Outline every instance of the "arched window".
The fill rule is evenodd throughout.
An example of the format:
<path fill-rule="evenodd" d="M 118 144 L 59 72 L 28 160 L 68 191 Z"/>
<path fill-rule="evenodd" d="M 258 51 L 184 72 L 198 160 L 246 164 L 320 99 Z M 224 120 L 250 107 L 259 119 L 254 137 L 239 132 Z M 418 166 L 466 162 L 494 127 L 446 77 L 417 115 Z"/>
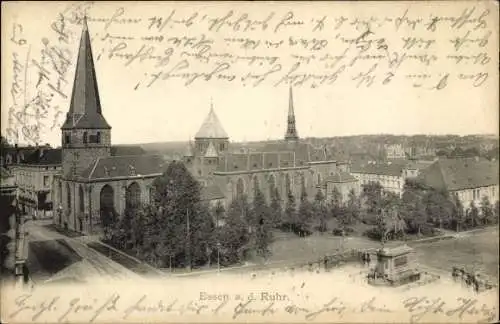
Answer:
<path fill-rule="evenodd" d="M 63 202 L 62 184 L 62 181 L 59 180 L 58 183 L 58 190 L 59 204 L 62 204 Z"/>
<path fill-rule="evenodd" d="M 131 183 L 126 190 L 126 207 L 131 208 L 135 208 L 139 206 L 141 201 L 141 189 L 138 183 L 136 182 Z"/>
<path fill-rule="evenodd" d="M 73 208 L 70 207 L 72 207 L 71 200 L 71 189 L 69 183 L 66 184 L 67 196 L 67 207 L 69 211 Z"/>
<path fill-rule="evenodd" d="M 269 177 L 268 181 L 269 187 L 269 197 L 272 197 L 274 191 L 276 187 L 275 178 L 273 174 L 272 173 Z"/>
<path fill-rule="evenodd" d="M 241 197 L 244 193 L 245 188 L 244 187 L 244 183 L 242 179 L 240 177 L 237 181 L 236 187 L 236 191 L 237 197 Z"/>
<path fill-rule="evenodd" d="M 291 191 L 291 180 L 289 175 L 288 172 L 285 176 L 285 190 L 287 196 Z"/>
<path fill-rule="evenodd" d="M 85 145 L 88 141 L 88 133 L 85 131 L 83 134 L 83 143 L 85 143 Z"/>
<path fill-rule="evenodd" d="M 100 192 L 100 214 L 102 225 L 106 227 L 110 225 L 114 221 L 115 217 L 114 211 L 114 191 L 111 186 L 107 184 L 107 185 L 103 186 Z"/>
<path fill-rule="evenodd" d="M 79 210 L 80 212 L 84 212 L 84 193 L 82 185 L 80 185 L 79 188 Z"/>

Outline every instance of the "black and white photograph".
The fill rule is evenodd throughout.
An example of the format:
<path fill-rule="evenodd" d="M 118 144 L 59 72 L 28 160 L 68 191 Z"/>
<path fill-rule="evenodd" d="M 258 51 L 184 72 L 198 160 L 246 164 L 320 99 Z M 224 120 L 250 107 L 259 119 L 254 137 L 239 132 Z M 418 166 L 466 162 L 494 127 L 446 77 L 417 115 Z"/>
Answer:
<path fill-rule="evenodd" d="M 213 323 L 217 322 L 330 323 L 493 323 L 498 321 L 499 241 L 499 19 L 497 1 L 204 1 L 96 1 L 92 2 L 10 1 L 1 4 L 1 251 L 0 319 L 5 323 Z"/>

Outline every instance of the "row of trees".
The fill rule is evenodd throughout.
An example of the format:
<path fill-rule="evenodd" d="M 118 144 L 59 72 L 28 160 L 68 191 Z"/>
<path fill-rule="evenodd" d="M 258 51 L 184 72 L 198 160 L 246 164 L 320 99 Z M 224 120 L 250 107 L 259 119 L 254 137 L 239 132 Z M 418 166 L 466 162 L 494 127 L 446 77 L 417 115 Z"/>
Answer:
<path fill-rule="evenodd" d="M 472 203 L 466 212 L 457 197 L 446 192 L 426 188 L 413 181 L 407 181 L 402 198 L 384 190 L 379 183 L 370 183 L 364 186 L 359 196 L 351 189 L 345 202 L 338 190 L 334 189 L 328 202 L 320 189 L 311 201 L 303 183 L 297 203 L 289 183 L 283 198 L 276 187 L 271 184 L 268 204 L 256 178 L 254 184 L 253 201 L 242 193 L 232 200 L 226 211 L 221 203 L 211 207 L 201 201 L 199 185 L 182 163 L 172 162 L 162 176 L 154 181 L 154 202 L 149 205 L 127 206 L 123 217 L 110 217 L 106 224 L 106 234 L 109 243 L 125 251 L 133 251 L 136 255 L 159 267 L 188 267 L 212 263 L 216 257 L 223 264 L 231 264 L 242 261 L 249 252 L 267 258 L 274 228 L 293 232 L 300 236 L 307 236 L 314 231 L 327 232 L 329 219 L 336 218 L 339 227 L 333 230 L 343 233 L 358 222 L 364 222 L 374 226 L 369 236 L 379 239 L 398 238 L 406 234 L 426 235 L 433 232 L 433 227 L 452 228 L 457 230 L 495 223 L 498 218 L 498 202 L 493 206 L 485 197 L 478 208 Z M 222 226 L 216 226 L 222 220 Z"/>
<path fill-rule="evenodd" d="M 487 196 L 483 197 L 478 208 L 473 201 L 465 209 L 457 195 L 451 195 L 445 190 L 438 190 L 427 187 L 414 180 L 407 180 L 402 197 L 389 193 L 384 193 L 379 183 L 370 183 L 364 186 L 362 195 L 365 199 L 366 213 L 374 217 L 376 227 L 368 234 L 375 238 L 398 238 L 406 234 L 429 235 L 435 232 L 434 228 L 445 228 L 457 231 L 473 228 L 479 226 L 490 225 L 498 223 L 499 207 L 499 201 L 492 205 Z"/>
<path fill-rule="evenodd" d="M 232 201 L 226 212 L 221 202 L 212 207 L 201 200 L 199 184 L 181 162 L 172 162 L 163 175 L 153 182 L 154 192 L 153 204 L 126 205 L 123 217 L 119 217 L 111 210 L 106 211 L 108 220 L 105 224 L 105 241 L 120 249 L 131 253 L 158 267 L 189 267 L 211 264 L 216 256 L 220 259 L 221 264 L 231 264 L 242 260 L 249 251 L 254 251 L 265 258 L 269 253 L 269 245 L 272 240 L 271 229 L 274 225 L 270 206 L 266 203 L 265 198 L 257 183 L 255 189 L 253 203 L 249 203 L 246 195 L 240 195 Z M 225 220 L 223 226 L 216 226 L 221 220 Z"/>

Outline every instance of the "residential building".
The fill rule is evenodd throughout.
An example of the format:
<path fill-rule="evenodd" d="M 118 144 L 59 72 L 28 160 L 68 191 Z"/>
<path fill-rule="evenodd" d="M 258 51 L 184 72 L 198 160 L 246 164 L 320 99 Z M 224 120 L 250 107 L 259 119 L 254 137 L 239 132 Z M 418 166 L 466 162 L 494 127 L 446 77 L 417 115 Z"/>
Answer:
<path fill-rule="evenodd" d="M 460 200 L 465 209 L 469 208 L 472 201 L 479 208 L 481 201 L 486 196 L 493 205 L 499 198 L 499 165 L 498 160 L 492 161 L 482 158 L 456 158 L 454 159 L 441 159 L 435 162 L 430 166 L 420 175 L 418 179 L 428 186 L 438 189 L 446 190 L 451 194 L 456 195 Z"/>
<path fill-rule="evenodd" d="M 406 158 L 406 154 L 404 145 L 402 144 L 386 144 L 384 146 L 386 153 L 387 159 L 402 159 Z"/>
<path fill-rule="evenodd" d="M 369 161 L 366 163 L 354 163 L 351 167 L 351 173 L 355 178 L 359 180 L 358 185 L 360 186 L 359 190 L 361 191 L 361 187 L 371 182 L 379 182 L 385 191 L 394 193 L 400 196 L 402 196 L 406 179 L 417 178 L 420 173 L 430 165 L 427 161 L 422 161 L 402 160 L 404 161 L 392 162 L 387 162 Z"/>
<path fill-rule="evenodd" d="M 50 217 L 52 214 L 52 207 L 53 199 L 51 190 L 54 177 L 61 172 L 61 149 L 46 148 L 46 146 L 37 148 L 24 158 L 21 162 L 12 164 L 10 168 L 18 188 L 19 207 L 24 214 L 29 214 L 35 217 Z"/>

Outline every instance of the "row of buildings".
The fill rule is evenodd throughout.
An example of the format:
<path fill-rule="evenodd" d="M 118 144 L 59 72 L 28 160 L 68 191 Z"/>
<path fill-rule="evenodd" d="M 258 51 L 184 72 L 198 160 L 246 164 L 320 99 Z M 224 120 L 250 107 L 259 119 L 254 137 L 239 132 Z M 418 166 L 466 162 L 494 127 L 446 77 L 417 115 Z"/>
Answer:
<path fill-rule="evenodd" d="M 290 88 L 286 132 L 283 140 L 267 143 L 257 151 L 236 152 L 232 150 L 229 138 L 211 105 L 207 116 L 194 138 L 194 142 L 190 142 L 180 158 L 194 177 L 201 183 L 202 199 L 211 204 L 222 203 L 226 205 L 238 195 L 246 194 L 251 200 L 256 184 L 268 198 L 272 188 L 277 188 L 282 198 L 291 190 L 297 198 L 304 186 L 311 199 L 318 190 L 323 190 L 328 200 L 335 187 L 346 201 L 351 189 L 359 193 L 363 184 L 373 181 L 380 183 L 385 189 L 401 196 L 406 179 L 419 177 L 431 185 L 443 188 L 456 193 L 463 201 L 465 206 L 487 194 L 491 201 L 498 200 L 498 161 L 470 160 L 461 159 L 425 162 L 402 160 L 383 162 L 363 160 L 338 159 L 328 146 L 308 144 L 300 139 L 297 130 L 292 89 Z M 87 24 L 85 21 L 79 47 L 74 83 L 69 110 L 61 130 L 62 143 L 59 149 L 38 148 L 23 157 L 19 156 L 20 148 L 14 148 L 13 154 L 3 156 L 15 178 L 21 203 L 33 212 L 42 208 L 54 210 L 53 220 L 57 225 L 80 232 L 90 233 L 100 231 L 103 213 L 111 211 L 121 215 L 127 206 L 149 202 L 154 192 L 152 184 L 155 178 L 163 173 L 170 161 L 159 155 L 149 155 L 142 151 L 135 154 L 117 151 L 111 144 L 111 127 L 105 119 L 101 105 Z"/>

